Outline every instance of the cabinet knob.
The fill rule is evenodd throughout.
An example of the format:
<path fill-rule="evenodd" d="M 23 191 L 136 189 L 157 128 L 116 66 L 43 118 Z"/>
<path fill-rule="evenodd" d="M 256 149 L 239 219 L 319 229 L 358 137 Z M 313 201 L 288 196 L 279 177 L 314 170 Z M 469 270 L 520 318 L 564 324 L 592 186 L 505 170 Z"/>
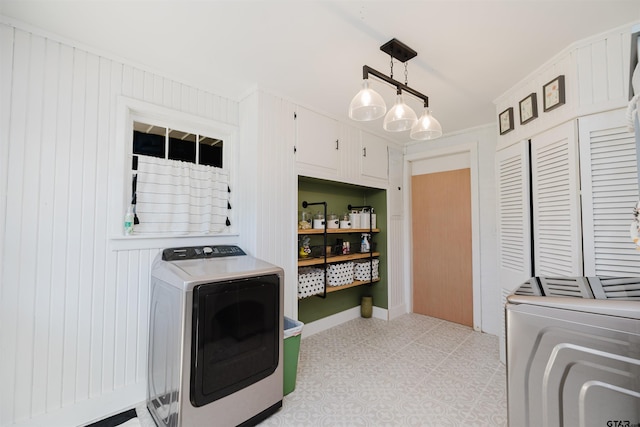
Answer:
<path fill-rule="evenodd" d="M 339 150 L 339 140 L 336 140 L 336 150 Z"/>
<path fill-rule="evenodd" d="M 363 147 L 363 157 L 366 157 L 366 147 Z"/>

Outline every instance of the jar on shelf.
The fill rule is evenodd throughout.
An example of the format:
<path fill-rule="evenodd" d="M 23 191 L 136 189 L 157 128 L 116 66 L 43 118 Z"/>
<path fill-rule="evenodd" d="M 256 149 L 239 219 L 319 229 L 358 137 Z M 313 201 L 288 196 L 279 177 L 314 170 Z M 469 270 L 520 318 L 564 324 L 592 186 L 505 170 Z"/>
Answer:
<path fill-rule="evenodd" d="M 312 221 L 313 219 L 311 213 L 307 211 L 302 211 L 301 214 L 301 218 L 298 224 L 298 228 L 304 230 L 313 228 L 312 227 Z"/>
<path fill-rule="evenodd" d="M 313 224 L 313 229 L 324 229 L 325 227 L 325 220 L 324 215 L 322 212 L 318 212 L 314 215 Z"/>
<path fill-rule="evenodd" d="M 339 220 L 338 215 L 334 214 L 335 213 L 331 213 L 327 215 L 327 228 L 330 229 L 335 229 L 339 228 Z"/>
<path fill-rule="evenodd" d="M 339 223 L 339 228 L 344 229 L 349 229 L 351 228 L 351 224 L 350 217 L 348 213 L 345 213 L 341 215 Z"/>

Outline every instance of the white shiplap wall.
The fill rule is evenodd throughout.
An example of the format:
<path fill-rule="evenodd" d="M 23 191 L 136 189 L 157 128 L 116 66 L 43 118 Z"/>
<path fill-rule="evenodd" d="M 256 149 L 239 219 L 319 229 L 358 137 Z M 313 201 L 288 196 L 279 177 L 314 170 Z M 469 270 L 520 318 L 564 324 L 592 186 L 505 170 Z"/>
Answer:
<path fill-rule="evenodd" d="M 498 137 L 498 150 L 536 135 L 574 118 L 602 111 L 624 107 L 628 101 L 628 93 L 630 62 L 630 34 L 632 25 L 627 25 L 580 41 L 570 45 L 494 101 L 496 108 L 496 122 L 499 113 L 510 107 L 514 108 L 515 129 Z M 565 75 L 566 91 L 566 101 L 564 105 L 547 112 L 543 112 L 543 86 L 559 75 Z M 536 93 L 538 100 L 538 118 L 521 126 L 519 118 L 519 102 L 531 93 Z"/>
<path fill-rule="evenodd" d="M 294 105 L 278 96 L 261 91 L 253 93 L 241 102 L 241 111 L 243 135 L 240 151 L 240 173 L 243 181 L 251 182 L 256 184 L 245 188 L 241 195 L 243 209 L 241 213 L 245 231 L 241 237 L 241 246 L 250 250 L 255 256 L 282 267 L 285 272 L 284 312 L 286 316 L 297 319 L 298 310 L 297 297 L 297 179 L 294 152 L 295 138 Z M 250 144 L 251 140 L 259 140 L 259 144 Z"/>
<path fill-rule="evenodd" d="M 122 95 L 236 127 L 239 121 L 238 103 L 188 86 L 134 66 L 122 63 L 5 23 L 0 23 L 0 79 L 2 115 L 0 130 L 0 237 L 2 241 L 0 259 L 0 425 L 77 425 L 145 400 L 149 269 L 159 248 L 145 242 L 139 249 L 115 250 L 109 241 L 110 207 L 107 198 L 113 177 L 109 168 L 111 147 L 114 143 L 117 96 Z"/>

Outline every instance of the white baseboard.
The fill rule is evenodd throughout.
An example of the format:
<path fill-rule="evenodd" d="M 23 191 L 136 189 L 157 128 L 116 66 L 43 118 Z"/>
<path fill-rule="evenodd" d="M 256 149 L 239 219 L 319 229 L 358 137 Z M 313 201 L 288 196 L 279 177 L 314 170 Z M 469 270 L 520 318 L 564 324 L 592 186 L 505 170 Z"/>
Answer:
<path fill-rule="evenodd" d="M 389 309 L 389 320 L 392 320 L 402 315 L 409 313 L 405 304 L 400 304 Z"/>
<path fill-rule="evenodd" d="M 92 423 L 100 420 L 123 412 L 136 407 L 146 400 L 146 379 L 144 382 L 131 385 L 100 396 L 96 398 L 83 401 L 62 408 L 51 412 L 33 417 L 27 420 L 22 420 L 11 425 L 17 427 L 40 427 L 44 426 L 51 427 L 85 426 Z"/>
<path fill-rule="evenodd" d="M 360 317 L 360 305 L 336 314 L 311 322 L 305 324 L 302 331 L 302 338 L 308 337 L 315 334 L 347 322 Z M 388 310 L 374 306 L 373 309 L 372 317 L 384 320 L 388 320 Z"/>

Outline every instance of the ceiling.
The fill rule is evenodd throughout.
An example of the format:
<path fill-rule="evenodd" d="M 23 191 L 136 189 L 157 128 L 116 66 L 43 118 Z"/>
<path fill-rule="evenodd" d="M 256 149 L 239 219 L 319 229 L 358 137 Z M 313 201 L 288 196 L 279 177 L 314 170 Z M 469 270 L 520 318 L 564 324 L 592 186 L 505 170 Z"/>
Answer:
<path fill-rule="evenodd" d="M 341 120 L 348 121 L 347 110 L 350 101 L 360 88 L 363 64 L 389 75 L 389 57 L 378 48 L 393 37 L 417 51 L 419 55 L 408 62 L 408 82 L 411 87 L 429 96 L 430 106 L 446 134 L 496 121 L 494 100 L 571 43 L 619 26 L 640 21 L 640 1 L 537 0 L 409 1 L 275 1 L 186 1 L 64 1 L 0 0 L 0 14 L 30 24 L 120 59 L 124 59 L 183 82 L 237 100 L 259 87 Z M 384 133 L 381 119 L 362 126 L 399 142 L 409 141 L 408 132 L 396 134 Z M 391 86 L 374 81 L 371 86 L 383 95 L 389 108 L 396 93 Z M 404 65 L 395 63 L 394 78 L 404 81 Z M 420 100 L 409 97 L 408 103 L 419 113 L 421 108 Z"/>

